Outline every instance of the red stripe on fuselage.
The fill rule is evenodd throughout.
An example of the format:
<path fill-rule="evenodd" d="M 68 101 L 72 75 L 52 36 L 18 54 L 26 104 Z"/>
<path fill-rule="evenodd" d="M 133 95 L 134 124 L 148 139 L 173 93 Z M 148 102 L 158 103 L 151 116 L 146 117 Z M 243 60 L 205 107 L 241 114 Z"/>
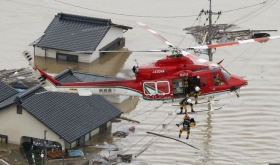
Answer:
<path fill-rule="evenodd" d="M 45 72 L 36 66 L 35 66 L 42 75 L 46 77 L 49 81 L 55 85 L 60 85 L 60 83 L 51 76 L 49 75 Z"/>
<path fill-rule="evenodd" d="M 265 41 L 269 40 L 271 38 L 267 37 L 262 37 L 264 38 L 255 38 L 254 40 L 258 42 Z"/>
<path fill-rule="evenodd" d="M 67 83 L 63 83 L 59 86 L 66 87 L 86 87 L 103 86 L 113 86 L 111 87 L 117 86 L 121 86 L 135 89 L 136 88 L 140 86 L 141 86 L 141 84 L 135 80 L 117 80 L 113 81 L 109 81 L 93 82 L 83 82 Z"/>

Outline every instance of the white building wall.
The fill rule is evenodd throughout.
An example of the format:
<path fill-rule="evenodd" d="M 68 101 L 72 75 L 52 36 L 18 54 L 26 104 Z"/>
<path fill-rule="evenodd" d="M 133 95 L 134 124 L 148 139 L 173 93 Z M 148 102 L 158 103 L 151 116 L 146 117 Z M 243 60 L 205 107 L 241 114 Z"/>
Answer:
<path fill-rule="evenodd" d="M 90 62 L 94 61 L 95 59 L 99 57 L 99 52 L 97 51 L 107 45 L 113 41 L 118 38 L 122 38 L 123 36 L 123 29 L 115 27 L 111 27 L 110 29 L 100 43 L 96 49 L 95 53 L 94 51 L 93 53 L 90 57 Z"/>
<path fill-rule="evenodd" d="M 44 50 L 40 47 L 35 46 L 35 55 L 33 56 L 38 56 L 45 57 L 45 50 Z"/>
<path fill-rule="evenodd" d="M 94 129 L 96 130 L 91 131 L 91 136 L 93 136 L 99 133 L 99 128 Z"/>
<path fill-rule="evenodd" d="M 36 45 L 35 50 L 35 56 L 47 57 L 52 58 L 56 58 L 56 53 L 68 54 L 69 55 L 74 55 L 78 56 L 78 60 L 79 62 L 83 62 L 90 63 L 90 56 L 92 55 L 88 54 L 79 53 L 81 54 L 75 54 L 71 52 L 65 51 L 54 49 L 48 49 L 44 50 L 40 47 L 37 47 Z M 45 53 L 46 50 L 46 55 Z"/>
<path fill-rule="evenodd" d="M 45 54 L 45 50 L 44 50 L 40 47 L 35 46 L 35 55 L 38 56 L 54 58 L 56 58 L 56 53 L 61 53 L 73 55 L 77 55 L 78 57 L 78 61 L 81 62 L 90 63 L 100 56 L 98 50 L 112 42 L 114 40 L 118 38 L 122 38 L 123 36 L 123 29 L 115 27 L 111 27 L 96 49 L 96 51 L 91 54 L 93 55 L 87 54 L 81 54 L 83 53 L 75 54 L 71 53 L 67 51 L 63 51 L 54 49 L 46 49 L 46 56 Z"/>
<path fill-rule="evenodd" d="M 59 142 L 62 146 L 63 151 L 65 148 L 63 139 L 59 139 L 61 138 L 51 130 L 48 129 L 45 125 L 40 122 L 26 111 L 22 108 L 22 114 L 17 114 L 17 107 L 16 105 L 12 105 L 8 107 L 8 108 L 0 110 L 0 134 L 3 134 L 8 136 L 8 143 L 16 144 L 20 144 L 20 140 L 22 136 L 33 137 L 37 138 L 44 139 L 44 130 L 47 130 L 46 136 L 48 141 L 49 140 Z"/>

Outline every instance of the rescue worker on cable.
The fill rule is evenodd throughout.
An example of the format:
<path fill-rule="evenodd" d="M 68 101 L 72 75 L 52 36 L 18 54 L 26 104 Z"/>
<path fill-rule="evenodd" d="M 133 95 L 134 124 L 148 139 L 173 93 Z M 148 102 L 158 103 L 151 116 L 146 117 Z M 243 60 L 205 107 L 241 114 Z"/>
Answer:
<path fill-rule="evenodd" d="M 198 104 L 198 96 L 200 96 L 202 92 L 201 93 L 201 89 L 197 86 L 195 88 L 194 98 L 195 96 L 195 104 Z"/>
<path fill-rule="evenodd" d="M 186 139 L 189 139 L 190 131 L 190 127 L 194 127 L 196 124 L 196 120 L 195 122 L 194 118 L 189 119 L 189 116 L 188 119 L 184 119 L 183 124 L 183 126 L 180 130 L 179 134 L 179 138 L 180 138 L 183 131 L 187 131 L 187 135 Z"/>
<path fill-rule="evenodd" d="M 183 113 L 183 108 L 185 111 L 186 114 L 187 112 L 187 105 L 190 105 L 191 107 L 191 112 L 195 112 L 193 109 L 193 104 L 191 103 L 191 99 L 187 98 L 182 99 L 179 103 L 180 105 L 180 108 L 181 112 L 179 113 Z"/>
<path fill-rule="evenodd" d="M 188 114 L 185 114 L 182 121 L 179 123 L 175 125 L 178 126 L 178 127 L 184 123 L 184 120 L 190 120 L 190 118 Z"/>

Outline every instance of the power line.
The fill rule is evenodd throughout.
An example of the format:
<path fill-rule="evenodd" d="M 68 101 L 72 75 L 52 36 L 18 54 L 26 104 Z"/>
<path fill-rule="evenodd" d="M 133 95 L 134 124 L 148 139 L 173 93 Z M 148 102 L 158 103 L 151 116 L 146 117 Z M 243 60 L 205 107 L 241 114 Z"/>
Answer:
<path fill-rule="evenodd" d="M 231 24 L 232 22 L 232 24 L 242 20 L 249 17 L 258 12 L 259 12 L 259 14 L 263 12 L 264 11 L 260 11 L 266 6 L 262 6 L 256 9 L 241 17 L 235 20 L 230 22 Z M 275 1 L 274 3 L 270 1 L 267 3 L 266 2 L 267 5 L 273 3 L 274 5 Z M 246 20 L 252 19 L 250 18 Z M 272 6 L 271 4 L 269 7 Z M 244 20 L 243 22 L 245 22 Z M 276 1 L 277 3 L 277 0 Z"/>
<path fill-rule="evenodd" d="M 243 7 L 235 9 L 224 11 L 222 12 L 225 13 L 235 11 L 248 8 L 253 7 L 258 5 L 262 5 L 266 3 L 268 0 L 265 1 L 261 3 L 259 3 L 252 5 Z"/>
<path fill-rule="evenodd" d="M 70 4 L 71 3 L 62 2 L 58 0 L 53 0 L 55 1 L 59 3 L 60 3 L 74 7 L 75 7 L 88 10 L 102 13 L 111 14 L 124 16 L 133 17 L 142 17 L 157 18 L 176 18 L 183 17 L 181 18 L 191 17 L 195 17 L 196 15 L 180 16 L 149 16 L 137 15 L 125 14 L 119 13 L 109 12 L 98 10 L 88 8 L 76 5 Z"/>
<path fill-rule="evenodd" d="M 277 0 L 273 1 L 275 2 L 271 2 L 272 4 L 266 8 L 261 12 L 258 13 L 250 18 L 247 19 L 237 24 L 237 25 L 245 22 L 257 16 L 266 10 L 271 7 L 276 3 L 279 1 Z"/>

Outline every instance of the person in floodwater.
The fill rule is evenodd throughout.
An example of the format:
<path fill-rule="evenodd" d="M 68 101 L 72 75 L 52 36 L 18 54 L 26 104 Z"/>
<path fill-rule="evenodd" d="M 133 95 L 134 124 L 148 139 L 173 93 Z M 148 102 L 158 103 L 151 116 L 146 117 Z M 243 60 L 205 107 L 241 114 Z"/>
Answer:
<path fill-rule="evenodd" d="M 183 108 L 185 111 L 186 114 L 187 112 L 187 105 L 190 105 L 191 107 L 191 112 L 195 112 L 193 108 L 193 104 L 191 103 L 191 99 L 187 98 L 182 99 L 179 103 L 180 105 L 180 108 L 181 112 L 179 113 L 183 113 Z"/>
<path fill-rule="evenodd" d="M 196 120 L 195 122 L 194 118 L 190 118 L 192 119 L 184 119 L 183 124 L 183 126 L 180 130 L 179 134 L 179 138 L 181 138 L 181 135 L 183 131 L 187 131 L 187 135 L 186 139 L 189 139 L 190 131 L 190 127 L 194 127 L 196 124 Z"/>

